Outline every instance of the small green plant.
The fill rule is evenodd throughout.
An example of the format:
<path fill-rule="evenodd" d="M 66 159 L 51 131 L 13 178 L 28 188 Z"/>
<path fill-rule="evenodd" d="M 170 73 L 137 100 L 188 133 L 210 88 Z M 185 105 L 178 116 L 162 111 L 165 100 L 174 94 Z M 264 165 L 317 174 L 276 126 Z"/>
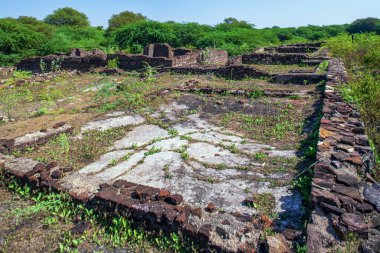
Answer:
<path fill-rule="evenodd" d="M 107 68 L 119 68 L 119 62 L 118 58 L 113 58 L 115 59 L 109 59 L 107 62 Z"/>
<path fill-rule="evenodd" d="M 211 48 L 207 48 L 209 47 L 202 49 L 202 57 L 201 64 L 204 65 L 210 65 L 211 63 Z"/>
<path fill-rule="evenodd" d="M 54 72 L 61 70 L 61 67 L 64 60 L 64 58 L 57 58 L 53 60 L 52 59 L 51 66 L 51 70 Z"/>
<path fill-rule="evenodd" d="M 117 160 L 116 159 L 112 159 L 110 163 L 111 166 L 115 166 L 117 164 Z"/>
<path fill-rule="evenodd" d="M 307 246 L 306 244 L 304 245 L 297 244 L 296 249 L 296 253 L 307 253 Z"/>
<path fill-rule="evenodd" d="M 47 71 L 47 63 L 42 59 L 41 58 L 39 65 L 40 69 L 42 73 L 46 73 Z"/>
<path fill-rule="evenodd" d="M 184 135 L 180 136 L 180 139 L 183 140 L 191 141 L 192 139 L 192 137 L 188 135 Z"/>
<path fill-rule="evenodd" d="M 151 149 L 144 153 L 144 155 L 145 157 L 161 152 L 161 149 L 159 148 L 157 148 L 153 146 Z"/>
<path fill-rule="evenodd" d="M 318 68 L 320 73 L 322 73 L 328 71 L 329 63 L 329 61 L 325 60 L 326 61 L 322 61 L 319 66 Z"/>
<path fill-rule="evenodd" d="M 224 163 L 220 163 L 222 164 L 217 164 L 216 167 L 217 170 L 224 170 L 228 168 L 228 166 Z"/>
<path fill-rule="evenodd" d="M 271 215 L 272 212 L 275 206 L 276 201 L 274 196 L 270 193 L 260 193 L 262 194 L 257 193 L 255 194 L 253 194 L 253 203 L 251 207 L 255 208 L 256 209 L 262 214 Z"/>
<path fill-rule="evenodd" d="M 305 175 L 298 178 L 293 181 L 291 185 L 292 188 L 298 190 L 301 194 L 303 198 L 303 201 L 307 204 L 310 199 L 311 186 L 312 178 L 312 174 L 311 172 L 307 172 Z"/>
<path fill-rule="evenodd" d="M 144 62 L 143 76 L 144 77 L 150 82 L 155 80 L 154 76 L 158 73 L 157 72 L 156 68 L 153 67 L 148 64 L 150 63 Z"/>
<path fill-rule="evenodd" d="M 259 161 L 261 161 L 268 157 L 268 156 L 267 154 L 262 152 L 259 152 L 254 155 L 255 156 L 254 158 Z"/>
<path fill-rule="evenodd" d="M 173 138 L 177 136 L 178 136 L 179 132 L 177 130 L 173 129 L 169 129 L 168 132 L 170 137 Z"/>
<path fill-rule="evenodd" d="M 232 153 L 237 153 L 238 151 L 238 147 L 237 149 L 236 144 L 232 144 L 229 146 L 227 146 L 227 149 Z"/>
<path fill-rule="evenodd" d="M 25 71 L 17 70 L 12 73 L 14 74 L 12 74 L 15 79 L 19 80 L 23 79 L 27 79 L 31 77 L 32 77 L 32 72 L 28 71 Z"/>

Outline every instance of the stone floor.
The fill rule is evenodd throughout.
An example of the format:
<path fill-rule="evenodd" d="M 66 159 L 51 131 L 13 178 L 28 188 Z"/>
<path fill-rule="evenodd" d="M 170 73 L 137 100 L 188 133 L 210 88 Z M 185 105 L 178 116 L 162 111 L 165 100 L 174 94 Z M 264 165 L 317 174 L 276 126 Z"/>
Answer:
<path fill-rule="evenodd" d="M 67 122 L 61 128 L 69 127 L 70 131 L 55 134 L 49 140 L 38 142 L 34 149 L 27 149 L 13 154 L 44 163 L 57 162 L 58 168 L 62 169 L 64 177 L 59 179 L 60 187 L 75 196 L 101 193 L 101 185 L 105 183 L 110 185 L 121 179 L 135 184 L 168 190 L 172 194 L 180 194 L 183 198 L 182 208 L 187 205 L 202 212 L 200 216 L 192 214 L 188 218 L 189 224 L 194 225 L 198 232 L 210 225 L 216 228 L 208 237 L 213 244 L 233 252 L 246 242 L 256 249 L 265 229 L 272 229 L 278 232 L 288 229 L 296 229 L 300 234 L 306 217 L 302 194 L 291 188 L 294 176 L 311 165 L 311 161 L 304 155 L 305 147 L 303 143 L 313 131 L 320 102 L 320 85 L 304 85 L 300 88 L 293 85 L 271 84 L 261 80 L 232 81 L 208 76 L 197 76 L 169 75 L 165 73 L 158 76 L 155 82 L 145 82 L 135 77 L 119 76 L 115 80 L 111 77 L 102 81 L 98 76 L 87 75 L 78 79 L 74 89 L 66 91 L 68 83 L 62 82 L 58 88 L 70 93 L 56 103 L 66 112 L 36 117 L 33 110 L 24 118 L 0 127 L 0 137 L 24 139 L 34 133 L 34 139 L 45 138 L 40 132 L 41 128 L 48 129 L 58 122 Z M 120 98 L 130 93 L 145 102 L 149 101 L 149 105 L 140 105 L 135 111 L 129 107 L 102 112 L 98 109 L 112 102 L 113 96 Z M 91 153 L 87 159 L 86 150 L 80 150 L 82 143 L 84 148 L 91 148 L 92 142 L 97 152 Z M 214 206 L 217 211 L 211 212 L 206 211 L 208 206 Z M 89 135 L 103 140 L 89 140 Z M 108 143 L 104 136 L 112 136 Z M 22 108 L 21 103 L 14 111 Z M 118 88 L 125 90 L 118 94 Z M 246 201 L 253 198 L 255 203 Z M 107 95 L 104 100 L 98 98 Z M 261 218 L 267 216 L 267 222 Z M 65 151 L 65 144 L 70 151 Z M 107 132 L 112 134 L 100 136 Z"/>
<path fill-rule="evenodd" d="M 208 121 L 202 112 L 189 113 L 189 107 L 184 103 L 173 101 L 149 116 L 172 124 L 168 130 L 147 122 L 144 117 L 137 115 L 128 115 L 123 112 L 115 112 L 107 114 L 103 120 L 89 122 L 82 127 L 81 131 L 97 130 L 102 131 L 122 126 L 132 126 L 123 139 L 116 141 L 112 147 L 96 161 L 86 166 L 77 172 L 67 177 L 63 186 L 69 190 L 93 192 L 97 191 L 101 183 L 111 183 L 119 179 L 123 179 L 135 183 L 168 190 L 173 193 L 182 194 L 185 202 L 197 207 L 205 207 L 208 203 L 212 203 L 220 209 L 229 213 L 238 212 L 251 215 L 258 212 L 253 208 L 242 204 L 249 195 L 268 193 L 275 197 L 275 206 L 273 213 L 285 214 L 280 224 L 297 229 L 301 224 L 301 218 L 304 213 L 301 194 L 291 190 L 289 185 L 275 187 L 271 185 L 270 179 L 292 179 L 292 173 L 276 171 L 269 173 L 259 172 L 266 164 L 255 159 L 255 154 L 266 154 L 269 160 L 274 159 L 297 159 L 296 150 L 282 150 L 264 143 L 259 143 L 252 139 L 243 137 L 240 133 L 227 130 Z M 74 138 L 82 138 L 80 134 Z"/>

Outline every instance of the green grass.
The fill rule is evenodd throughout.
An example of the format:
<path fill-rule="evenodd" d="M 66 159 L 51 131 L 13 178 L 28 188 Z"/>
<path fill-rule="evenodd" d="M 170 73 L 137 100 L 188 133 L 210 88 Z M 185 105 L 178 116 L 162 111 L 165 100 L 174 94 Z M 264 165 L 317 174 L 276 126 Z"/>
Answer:
<path fill-rule="evenodd" d="M 17 217 L 25 217 L 42 212 L 47 213 L 43 221 L 46 226 L 50 226 L 59 222 L 68 223 L 72 223 L 75 218 L 91 224 L 91 229 L 80 235 L 75 235 L 68 231 L 64 233 L 58 244 L 57 252 L 78 252 L 79 247 L 90 243 L 99 246 L 104 246 L 109 249 L 124 247 L 131 248 L 140 252 L 198 252 L 197 247 L 190 240 L 181 237 L 175 233 L 162 233 L 159 235 L 149 232 L 141 227 L 135 227 L 127 217 L 104 212 L 99 212 L 95 209 L 90 209 L 79 203 L 73 202 L 68 194 L 63 193 L 45 192 L 32 188 L 27 184 L 22 183 L 21 181 L 12 177 L 6 177 L 2 175 L 1 178 L 6 187 L 20 197 L 27 200 L 32 200 L 34 204 L 25 208 L 17 208 L 10 213 Z"/>

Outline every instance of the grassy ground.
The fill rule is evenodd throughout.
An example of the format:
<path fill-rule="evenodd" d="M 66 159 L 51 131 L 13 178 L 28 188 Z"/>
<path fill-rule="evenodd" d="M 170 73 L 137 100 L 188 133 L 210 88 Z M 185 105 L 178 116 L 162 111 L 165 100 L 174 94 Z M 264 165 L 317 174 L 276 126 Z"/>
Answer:
<path fill-rule="evenodd" d="M 145 116 L 149 123 L 169 129 L 168 123 L 152 119 L 148 116 L 167 103 L 175 101 L 185 104 L 189 107 L 189 114 L 197 113 L 217 125 L 239 133 L 259 143 L 268 144 L 280 149 L 300 150 L 300 157 L 292 159 L 268 157 L 266 153 L 257 153 L 253 159 L 265 165 L 256 172 L 270 175 L 273 171 L 294 174 L 301 168 L 308 168 L 315 157 L 318 116 L 321 86 L 309 85 L 301 86 L 268 84 L 266 79 L 250 79 L 234 81 L 217 78 L 212 75 L 192 75 L 148 74 L 143 77 L 136 73 L 129 73 L 119 76 L 104 76 L 93 74 L 69 77 L 64 73 L 53 80 L 40 83 L 29 83 L 11 88 L 0 89 L 0 111 L 11 118 L 12 122 L 0 124 L 0 138 L 17 137 L 33 131 L 37 131 L 60 121 L 64 121 L 76 127 L 74 133 L 61 135 L 38 148 L 13 153 L 17 156 L 26 156 L 43 162 L 56 161 L 63 167 L 72 167 L 75 171 L 96 160 L 110 146 L 128 132 L 130 128 L 118 128 L 103 132 L 95 131 L 84 133 L 82 139 L 70 138 L 79 133 L 80 126 L 90 121 L 103 118 L 106 112 L 121 110 Z M 132 249 L 138 252 L 150 252 L 193 251 L 192 247 L 180 241 L 176 234 L 156 237 L 139 228 L 132 227 L 127 219 L 118 217 L 103 218 L 79 205 L 73 204 L 65 196 L 58 194 L 44 194 L 37 198 L 38 193 L 30 193 L 31 189 L 14 184 L 12 193 L 3 185 L 1 189 L 1 207 L 5 210 L 0 216 L 5 237 L 0 238 L 1 250 L 8 252 L 25 252 L 28 244 L 39 245 L 43 252 L 94 251 L 109 252 L 114 249 L 127 250 Z M 185 85 L 189 80 L 198 80 L 197 87 L 258 90 L 251 98 L 226 95 L 171 92 L 165 95 L 156 95 L 162 90 Z M 263 90 L 290 91 L 309 93 L 308 97 L 292 97 L 278 98 L 264 96 Z M 301 191 L 306 204 L 309 197 L 310 175 L 301 177 L 291 184 Z M 273 207 L 265 204 L 272 199 L 269 195 L 253 195 L 261 212 L 270 213 Z M 78 216 L 92 225 L 86 233 L 75 235 L 69 232 L 75 226 Z M 289 185 L 293 178 L 281 178 L 270 181 L 273 187 Z M 12 83 L 27 76 L 10 76 L 7 82 Z M 292 69 L 293 67 L 277 67 L 279 71 Z M 236 148 L 231 146 L 226 148 L 234 153 Z M 31 248 L 31 252 L 38 252 L 39 248 Z M 182 159 L 187 159 L 184 151 Z M 20 226 L 14 224 L 26 224 Z"/>
<path fill-rule="evenodd" d="M 110 216 L 101 215 L 92 210 L 86 208 L 81 204 L 71 202 L 70 197 L 64 194 L 52 193 L 35 190 L 17 180 L 2 177 L 0 188 L 0 252 L 117 252 L 196 252 L 196 247 L 189 242 L 185 242 L 175 234 L 155 236 L 150 234 L 139 227 L 132 227 L 129 220 L 125 217 L 109 215 Z M 80 224 L 85 224 L 89 227 L 83 231 L 78 230 Z"/>

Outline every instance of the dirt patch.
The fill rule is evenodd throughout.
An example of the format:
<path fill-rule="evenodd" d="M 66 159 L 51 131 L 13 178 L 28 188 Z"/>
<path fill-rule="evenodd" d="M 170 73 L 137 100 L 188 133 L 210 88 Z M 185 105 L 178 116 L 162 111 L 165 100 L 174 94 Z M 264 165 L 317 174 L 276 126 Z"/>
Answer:
<path fill-rule="evenodd" d="M 6 138 L 8 139 L 22 136 L 29 133 L 39 131 L 42 129 L 45 129 L 52 126 L 57 123 L 61 122 L 65 122 L 73 126 L 77 129 L 87 122 L 93 119 L 99 115 L 98 113 L 80 113 L 76 114 L 72 114 L 50 115 L 46 115 L 38 117 L 26 119 L 20 121 L 7 123 L 1 126 L 0 127 L 0 138 Z"/>

